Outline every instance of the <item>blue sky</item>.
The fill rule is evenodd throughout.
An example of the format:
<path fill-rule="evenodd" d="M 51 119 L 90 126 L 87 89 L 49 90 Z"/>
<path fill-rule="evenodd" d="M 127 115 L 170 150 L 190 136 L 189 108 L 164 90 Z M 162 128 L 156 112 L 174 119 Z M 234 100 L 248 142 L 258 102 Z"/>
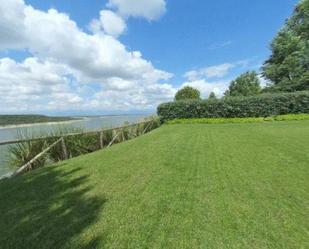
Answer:
<path fill-rule="evenodd" d="M 227 1 L 223 0 L 210 1 L 206 0 L 150 0 L 146 1 L 128 0 L 94 0 L 90 1 L 80 0 L 10 0 L 9 3 L 0 3 L 0 10 L 7 15 L 0 23 L 0 57 L 1 61 L 0 68 L 0 104 L 10 108 L 0 108 L 0 113 L 26 113 L 39 112 L 49 114 L 143 112 L 152 112 L 158 103 L 170 100 L 177 89 L 185 85 L 191 85 L 200 89 L 205 99 L 211 90 L 218 95 L 222 95 L 230 80 L 246 70 L 258 70 L 263 62 L 270 54 L 269 46 L 272 39 L 283 24 L 285 19 L 289 17 L 298 1 L 294 0 L 263 0 L 254 1 L 242 0 Z M 67 40 L 70 32 L 74 46 L 70 46 Z M 11 74 L 17 75 L 12 79 Z M 55 13 L 49 10 L 54 9 Z"/>

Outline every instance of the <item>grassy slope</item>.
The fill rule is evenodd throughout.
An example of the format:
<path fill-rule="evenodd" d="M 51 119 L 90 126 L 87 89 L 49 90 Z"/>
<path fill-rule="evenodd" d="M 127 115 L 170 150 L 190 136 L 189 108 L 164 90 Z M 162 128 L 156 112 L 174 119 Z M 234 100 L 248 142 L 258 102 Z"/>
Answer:
<path fill-rule="evenodd" d="M 309 164 L 309 121 L 293 121 L 279 123 L 205 125 L 205 124 L 165 126 L 137 139 L 117 145 L 109 149 L 70 160 L 59 165 L 39 170 L 11 180 L 0 183 L 0 248 L 304 248 L 308 248 Z"/>

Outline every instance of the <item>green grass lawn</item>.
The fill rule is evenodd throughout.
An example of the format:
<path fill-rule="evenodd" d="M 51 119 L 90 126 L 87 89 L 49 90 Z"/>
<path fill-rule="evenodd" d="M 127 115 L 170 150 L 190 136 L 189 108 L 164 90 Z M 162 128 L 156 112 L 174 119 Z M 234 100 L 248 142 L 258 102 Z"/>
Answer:
<path fill-rule="evenodd" d="M 141 137 L 116 145 L 111 148 L 28 173 L 23 176 L 0 182 L 0 248 L 41 248 L 174 248 L 309 248 L 309 121 L 291 121 L 289 122 L 246 124 L 189 124 L 164 126 Z"/>

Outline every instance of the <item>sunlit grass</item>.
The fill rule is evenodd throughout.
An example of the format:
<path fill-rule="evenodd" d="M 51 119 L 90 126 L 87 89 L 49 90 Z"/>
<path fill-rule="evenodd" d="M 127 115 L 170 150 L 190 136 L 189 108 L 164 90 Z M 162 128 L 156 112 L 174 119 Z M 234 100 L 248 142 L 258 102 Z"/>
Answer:
<path fill-rule="evenodd" d="M 290 121 L 247 124 L 206 124 L 166 125 L 145 135 L 97 152 L 85 155 L 28 173 L 23 176 L 0 182 L 0 242 L 1 248 L 172 248 L 308 248 L 309 152 L 309 121 Z"/>

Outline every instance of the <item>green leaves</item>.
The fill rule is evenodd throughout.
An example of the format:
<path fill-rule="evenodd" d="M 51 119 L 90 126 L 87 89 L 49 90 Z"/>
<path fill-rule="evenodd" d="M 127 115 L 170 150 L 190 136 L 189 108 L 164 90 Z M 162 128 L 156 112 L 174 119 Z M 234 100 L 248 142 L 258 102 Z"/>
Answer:
<path fill-rule="evenodd" d="M 178 91 L 175 96 L 175 100 L 177 101 L 181 100 L 196 99 L 200 100 L 200 93 L 197 89 L 187 86 Z"/>
<path fill-rule="evenodd" d="M 214 92 L 211 92 L 208 98 L 209 99 L 217 99 L 217 98 Z"/>
<path fill-rule="evenodd" d="M 186 118 L 224 118 L 247 117 L 266 117 L 283 114 L 304 113 L 309 113 L 309 91 L 303 91 L 301 92 L 269 94 L 263 94 L 247 97 L 227 97 L 222 99 L 198 100 L 174 101 L 176 102 L 165 103 L 158 106 L 158 114 L 163 121 Z"/>
<path fill-rule="evenodd" d="M 250 71 L 252 72 L 247 72 L 241 75 L 231 82 L 229 89 L 225 94 L 227 96 L 246 96 L 255 95 L 261 92 L 260 81 L 255 71 Z"/>
<path fill-rule="evenodd" d="M 273 83 L 273 86 L 269 87 L 266 91 L 274 92 L 277 91 L 292 91 L 309 90 L 309 0 L 302 0 L 295 9 L 291 18 L 287 20 L 284 26 L 274 39 L 271 45 L 272 54 L 268 60 L 264 63 L 263 70 L 263 75 Z"/>

